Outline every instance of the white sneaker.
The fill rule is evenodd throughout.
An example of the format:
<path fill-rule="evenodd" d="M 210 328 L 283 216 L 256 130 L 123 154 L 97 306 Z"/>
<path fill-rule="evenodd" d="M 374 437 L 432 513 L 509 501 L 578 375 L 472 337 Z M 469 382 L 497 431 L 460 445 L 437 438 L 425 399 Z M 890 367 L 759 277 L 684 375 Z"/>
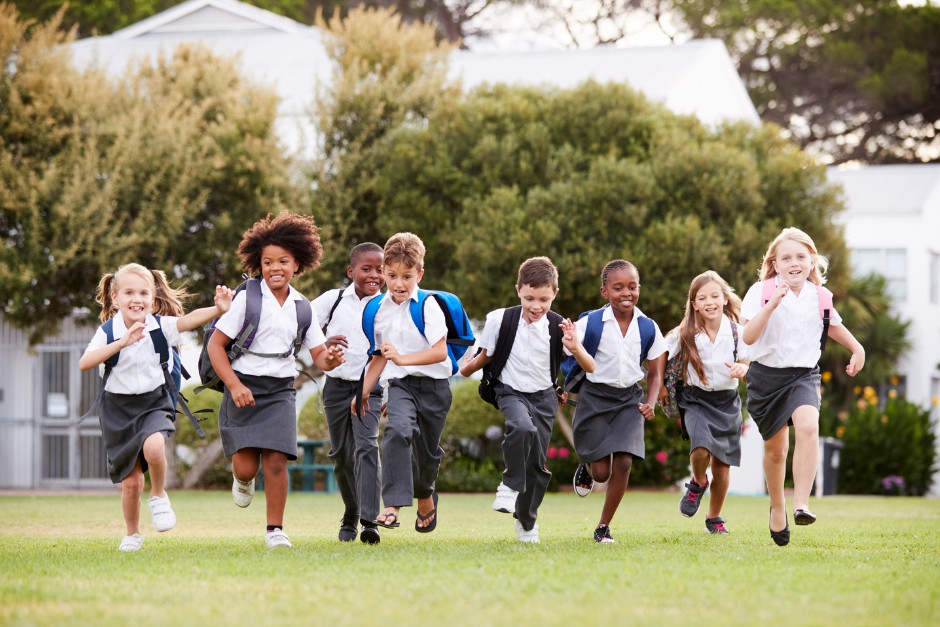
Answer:
<path fill-rule="evenodd" d="M 144 539 L 139 533 L 135 533 L 135 534 L 123 537 L 118 549 L 123 552 L 131 552 L 139 550 L 142 546 Z"/>
<path fill-rule="evenodd" d="M 281 529 L 276 529 L 265 534 L 265 543 L 268 548 L 274 548 L 283 547 L 290 548 L 292 545 L 287 536 Z"/>
<path fill-rule="evenodd" d="M 152 515 L 152 522 L 154 529 L 158 532 L 162 532 L 167 531 L 175 527 L 176 521 L 176 516 L 171 506 L 168 496 L 160 497 L 154 496 L 149 498 L 147 502 L 150 508 Z"/>
<path fill-rule="evenodd" d="M 507 513 L 513 513 L 515 510 L 515 505 L 518 494 L 518 492 L 510 488 L 501 482 L 498 487 L 495 500 L 492 505 L 492 509 L 498 512 Z"/>
<path fill-rule="evenodd" d="M 243 482 L 233 475 L 232 495 L 235 503 L 238 507 L 244 508 L 249 506 L 252 501 L 255 488 L 255 480 L 254 478 L 248 482 Z"/>
<path fill-rule="evenodd" d="M 516 519 L 515 526 L 520 542 L 527 543 L 540 543 L 539 536 L 539 530 L 537 522 L 532 529 L 528 531 L 524 529 L 520 521 Z"/>

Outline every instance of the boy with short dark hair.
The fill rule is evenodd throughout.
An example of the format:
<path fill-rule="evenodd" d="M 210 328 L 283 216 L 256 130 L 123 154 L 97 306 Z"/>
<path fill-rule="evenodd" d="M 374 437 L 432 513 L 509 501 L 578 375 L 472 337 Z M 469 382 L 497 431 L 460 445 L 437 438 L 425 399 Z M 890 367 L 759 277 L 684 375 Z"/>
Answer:
<path fill-rule="evenodd" d="M 539 543 L 537 511 L 543 499 L 552 474 L 545 467 L 549 442 L 559 401 L 556 380 L 562 345 L 568 348 L 586 372 L 594 371 L 594 361 L 578 341 L 574 323 L 549 310 L 558 291 L 558 272 L 548 257 L 533 257 L 520 265 L 516 288 L 521 303 L 517 308 L 499 309 L 488 314 L 479 343 L 480 351 L 460 368 L 462 376 L 468 376 L 492 362 L 498 344 L 504 341 L 511 342 L 511 349 L 500 371 L 495 374 L 494 389 L 497 405 L 506 418 L 503 452 L 506 468 L 492 509 L 514 515 L 516 531 L 521 542 Z M 504 339 L 499 337 L 504 318 L 515 320 L 517 315 L 519 320 Z M 551 324 L 560 326 L 562 334 L 561 342 L 551 343 Z"/>

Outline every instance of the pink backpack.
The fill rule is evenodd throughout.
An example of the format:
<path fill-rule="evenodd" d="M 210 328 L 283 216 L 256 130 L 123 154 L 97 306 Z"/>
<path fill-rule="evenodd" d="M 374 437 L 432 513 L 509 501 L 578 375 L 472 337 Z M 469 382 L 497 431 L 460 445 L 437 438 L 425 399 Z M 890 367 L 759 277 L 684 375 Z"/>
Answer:
<path fill-rule="evenodd" d="M 817 291 L 819 299 L 819 315 L 823 322 L 823 329 L 820 341 L 820 350 L 824 350 L 828 336 L 828 331 L 830 324 L 830 314 L 833 308 L 833 296 L 831 292 L 824 287 L 813 284 Z M 773 296 L 776 288 L 776 276 L 762 281 L 761 303 L 761 307 L 765 306 Z"/>

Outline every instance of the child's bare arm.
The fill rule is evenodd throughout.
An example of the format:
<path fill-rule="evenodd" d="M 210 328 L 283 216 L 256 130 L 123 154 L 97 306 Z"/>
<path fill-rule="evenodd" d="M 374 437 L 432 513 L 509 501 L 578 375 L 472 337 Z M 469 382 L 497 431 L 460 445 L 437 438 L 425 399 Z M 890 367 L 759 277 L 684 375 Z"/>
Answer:
<path fill-rule="evenodd" d="M 367 367 L 364 377 L 362 400 L 362 408 L 363 412 L 369 410 L 369 398 L 371 391 L 375 386 L 379 379 L 382 372 L 387 364 L 387 360 L 382 355 L 377 355 L 372 357 Z M 353 398 L 351 404 L 351 410 L 355 415 L 360 415 L 356 403 L 356 399 Z"/>
<path fill-rule="evenodd" d="M 326 343 L 310 348 L 310 353 L 314 362 L 319 368 L 325 372 L 332 370 L 345 362 L 344 351 L 341 346 L 335 345 L 327 347 Z"/>
<path fill-rule="evenodd" d="M 215 306 L 197 309 L 177 319 L 177 328 L 179 332 L 185 332 L 201 326 L 218 317 L 229 310 L 235 293 L 230 289 L 224 286 L 216 286 L 216 293 L 214 298 Z"/>
<path fill-rule="evenodd" d="M 397 349 L 391 344 L 387 342 L 381 346 L 381 350 L 383 357 L 399 366 L 418 366 L 439 363 L 447 358 L 446 338 L 442 337 L 439 341 L 429 348 L 421 352 L 404 355 L 400 354 Z"/>
<path fill-rule="evenodd" d="M 772 314 L 789 291 L 789 287 L 786 283 L 782 283 L 776 289 L 769 302 L 761 308 L 755 316 L 745 324 L 743 329 L 742 338 L 745 344 L 750 345 L 754 344 L 761 336 Z"/>
<path fill-rule="evenodd" d="M 587 373 L 593 373 L 597 367 L 593 357 L 584 349 L 582 343 L 578 340 L 576 326 L 570 319 L 565 319 L 559 325 L 563 332 L 562 343 L 575 358 L 582 370 Z"/>
<path fill-rule="evenodd" d="M 459 371 L 462 376 L 469 377 L 474 373 L 491 363 L 493 357 L 488 354 L 486 349 L 481 349 L 474 357 L 467 357 L 461 366 Z"/>
<path fill-rule="evenodd" d="M 663 381 L 663 376 L 667 353 L 664 353 L 653 359 L 647 361 L 648 372 L 647 381 L 647 399 L 646 403 L 640 403 L 639 408 L 645 419 L 650 420 L 653 418 L 655 405 L 661 389 Z"/>
<path fill-rule="evenodd" d="M 828 336 L 835 341 L 849 349 L 852 353 L 849 363 L 846 367 L 846 373 L 850 376 L 854 376 L 864 368 L 866 356 L 864 348 L 844 325 L 829 326 Z"/>
<path fill-rule="evenodd" d="M 79 367 L 82 371 L 91 369 L 98 366 L 112 356 L 116 354 L 123 348 L 139 341 L 143 339 L 146 326 L 143 322 L 135 322 L 127 331 L 123 337 L 103 346 L 87 352 L 83 354 L 79 361 Z"/>
<path fill-rule="evenodd" d="M 232 340 L 221 331 L 216 329 L 208 340 L 207 352 L 214 370 L 230 393 L 236 407 L 254 406 L 254 400 L 252 392 L 242 383 L 233 369 L 226 353 L 226 346 Z"/>

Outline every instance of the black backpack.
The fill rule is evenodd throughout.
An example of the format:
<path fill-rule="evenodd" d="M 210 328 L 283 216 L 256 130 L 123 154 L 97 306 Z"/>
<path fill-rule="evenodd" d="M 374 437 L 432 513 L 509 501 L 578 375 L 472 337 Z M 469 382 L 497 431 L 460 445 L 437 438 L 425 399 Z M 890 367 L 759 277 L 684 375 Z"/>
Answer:
<path fill-rule="evenodd" d="M 508 360 L 514 341 L 522 311 L 522 306 L 514 306 L 504 310 L 497 337 L 492 360 L 483 369 L 483 376 L 478 388 L 478 393 L 483 400 L 498 408 L 494 387 L 500 375 Z M 547 312 L 550 340 L 550 378 L 557 392 L 556 380 L 562 357 L 562 332 L 559 326 L 563 319 L 559 314 L 551 311 Z"/>
<path fill-rule="evenodd" d="M 236 288 L 236 294 L 244 290 L 246 294 L 246 304 L 245 317 L 240 332 L 225 348 L 230 363 L 244 353 L 266 358 L 284 358 L 292 355 L 296 357 L 299 353 L 305 336 L 312 322 L 312 307 L 309 301 L 303 299 L 295 301 L 298 329 L 296 337 L 289 349 L 281 353 L 259 353 L 248 350 L 259 326 L 262 304 L 261 279 L 249 278 Z M 206 389 L 211 389 L 222 392 L 225 386 L 212 366 L 208 353 L 209 341 L 215 329 L 215 319 L 205 326 L 204 342 L 198 362 L 199 375 L 203 384 L 194 390 L 195 395 Z"/>

